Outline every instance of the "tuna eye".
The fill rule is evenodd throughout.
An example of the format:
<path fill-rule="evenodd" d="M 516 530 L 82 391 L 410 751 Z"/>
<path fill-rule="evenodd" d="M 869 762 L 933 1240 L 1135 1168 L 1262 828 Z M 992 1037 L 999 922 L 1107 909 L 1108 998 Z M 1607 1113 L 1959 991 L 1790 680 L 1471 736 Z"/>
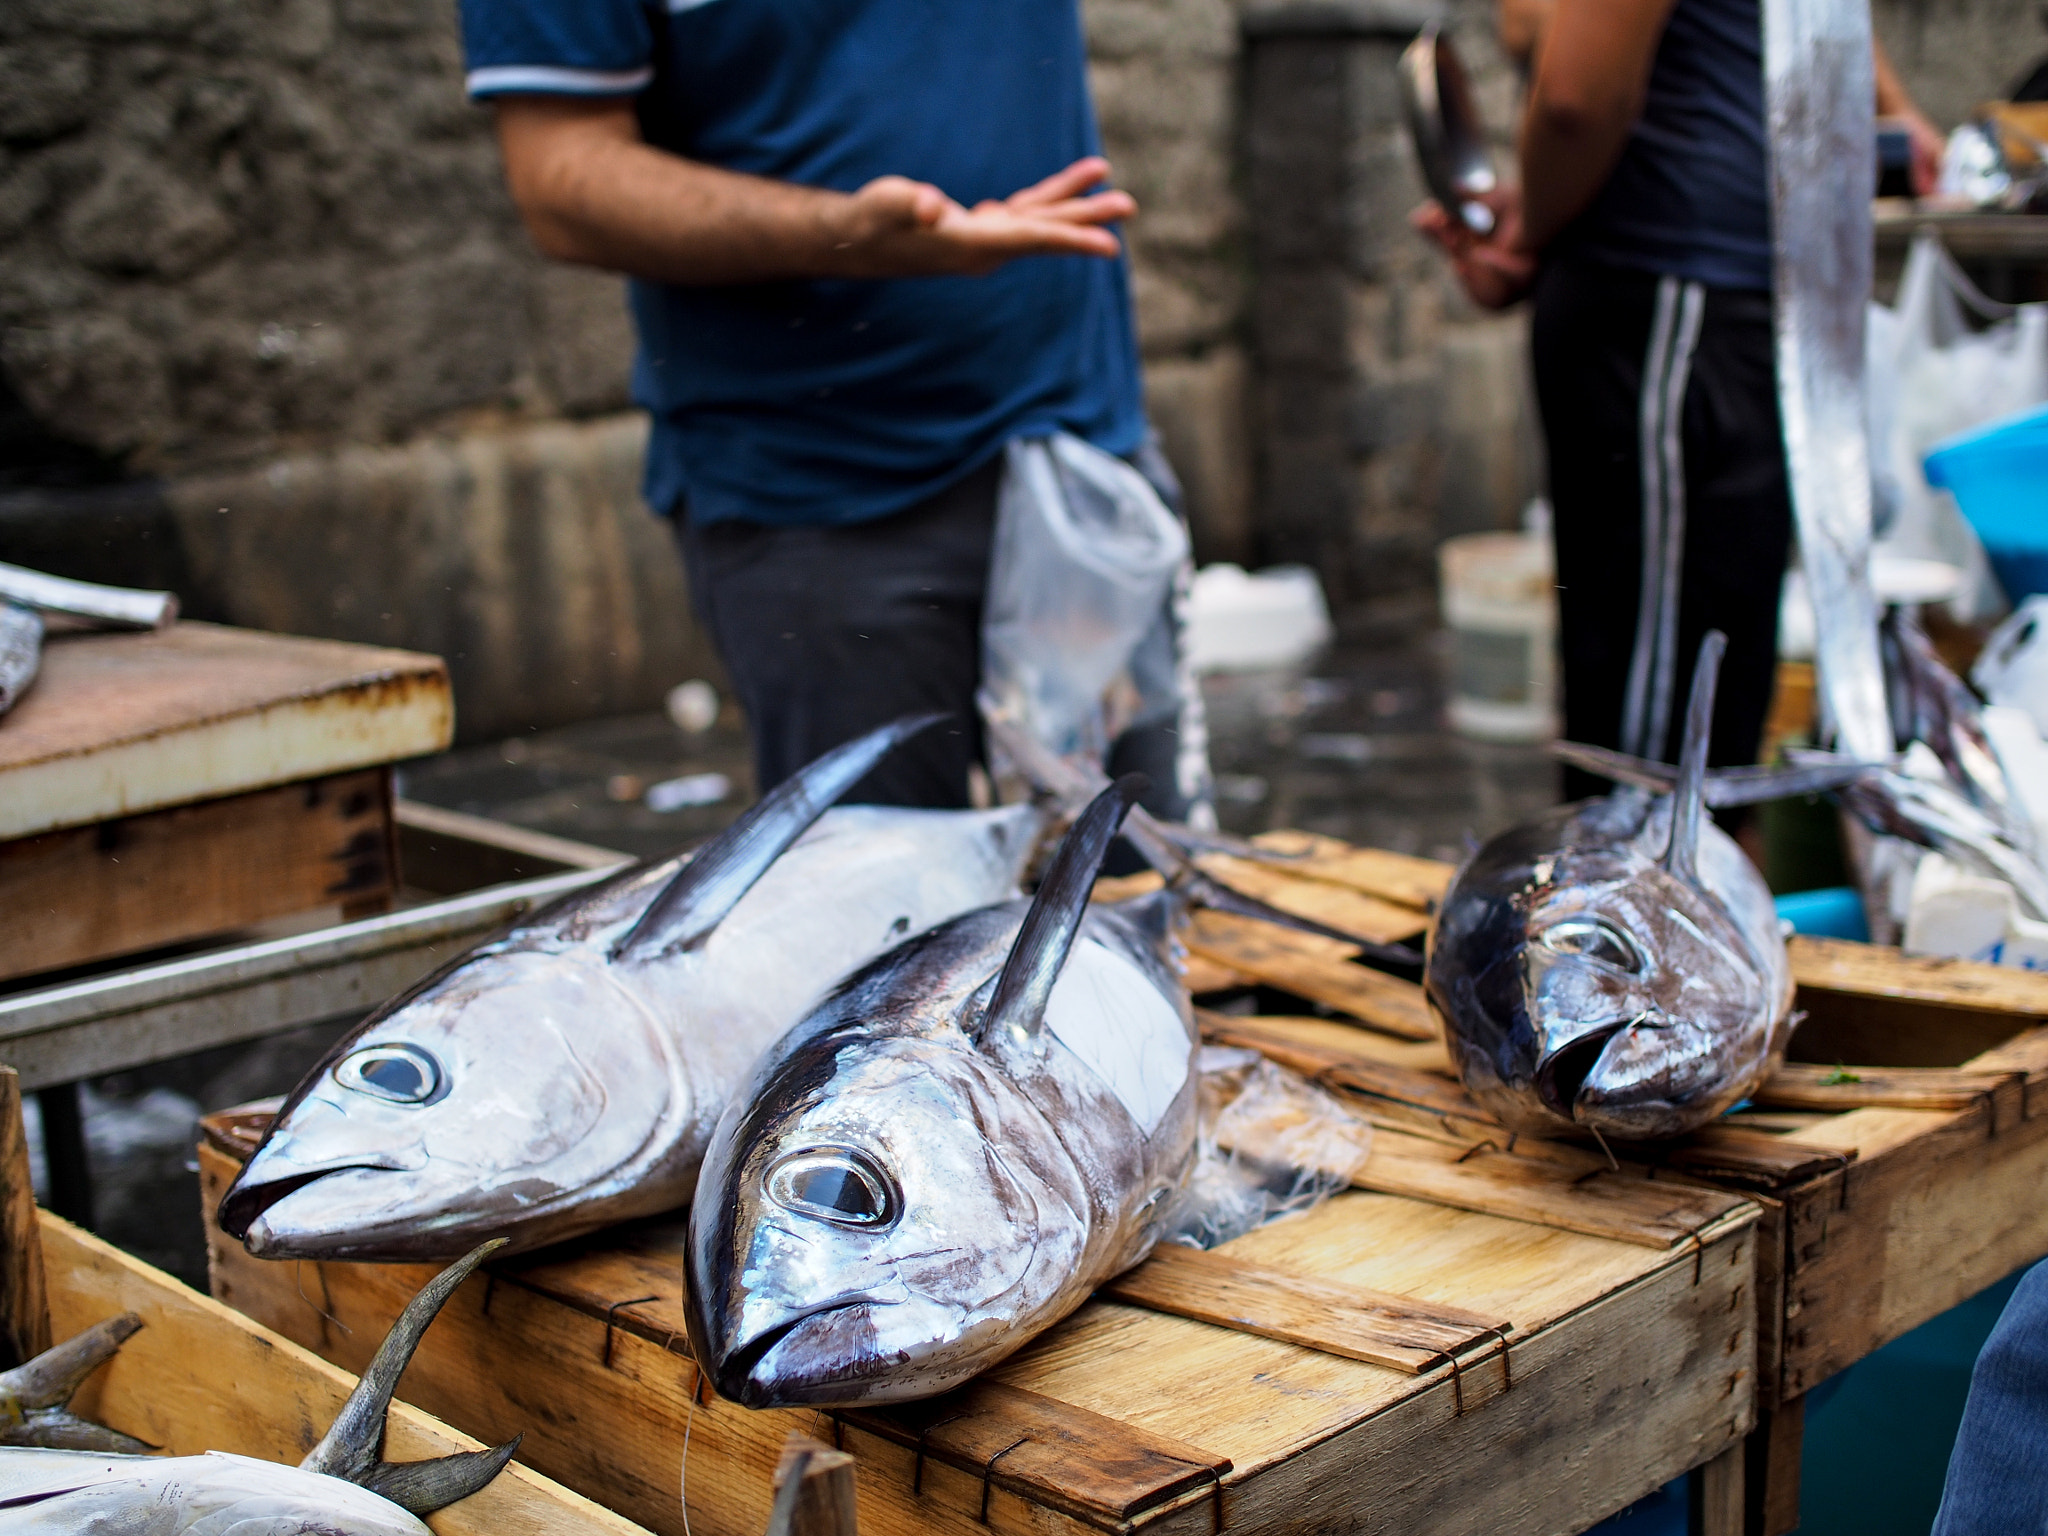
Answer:
<path fill-rule="evenodd" d="M 868 1156 L 850 1148 L 820 1147 L 794 1153 L 775 1165 L 766 1179 L 767 1194 L 775 1203 L 796 1214 L 856 1227 L 882 1227 L 894 1221 L 897 1203 L 891 1180 Z"/>
<path fill-rule="evenodd" d="M 425 1051 L 407 1044 L 372 1045 L 352 1053 L 335 1068 L 335 1078 L 342 1086 L 367 1095 L 397 1103 L 422 1103 L 436 1096 L 441 1084 L 441 1071 L 435 1059 Z"/>
<path fill-rule="evenodd" d="M 1629 937 L 1607 922 L 1595 919 L 1572 918 L 1553 923 L 1540 937 L 1544 945 L 1555 953 L 1586 958 L 1633 973 L 1641 972 L 1643 965 L 1641 953 Z"/>

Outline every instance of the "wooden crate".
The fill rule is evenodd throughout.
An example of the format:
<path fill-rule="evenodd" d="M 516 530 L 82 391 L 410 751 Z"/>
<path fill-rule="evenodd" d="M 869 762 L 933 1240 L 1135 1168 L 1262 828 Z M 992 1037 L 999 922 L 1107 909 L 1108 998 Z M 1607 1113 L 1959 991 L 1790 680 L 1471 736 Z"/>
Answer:
<path fill-rule="evenodd" d="M 682 1315 L 682 1225 L 657 1221 L 500 1265 L 452 1299 L 406 1381 L 410 1399 L 485 1438 L 518 1423 L 532 1465 L 664 1534 L 685 1530 L 677 1496 L 687 1463 L 690 1529 L 711 1536 L 761 1529 L 778 1451 L 793 1428 L 835 1440 L 858 1458 L 862 1532 L 1293 1532 L 1574 1533 L 1694 1466 L 1735 1462 L 1754 1417 L 1756 1205 L 1718 1191 L 1631 1181 L 1639 1198 L 1605 1199 L 1573 1169 L 1543 1169 L 1547 1198 L 1608 1236 L 1456 1209 L 1411 1196 L 1357 1191 L 1202 1256 L 1155 1259 L 977 1383 L 925 1406 L 864 1412 L 752 1411 L 715 1399 L 689 1359 Z M 214 1231 L 211 1254 L 215 1295 L 335 1362 L 359 1365 L 427 1269 L 401 1266 L 260 1262 Z M 212 1143 L 201 1147 L 202 1184 L 209 1208 L 234 1173 L 236 1159 Z M 1447 1327 L 1467 1343 L 1454 1365 L 1437 1352 Z"/>
<path fill-rule="evenodd" d="M 149 634 L 59 634 L 51 637 L 36 685 L 0 725 L 0 907 L 12 918 L 0 940 L 0 979 L 49 971 L 218 934 L 285 915 L 336 905 L 348 917 L 379 909 L 396 886 L 394 832 L 387 763 L 446 747 L 452 733 L 452 697 L 440 659 L 380 648 L 184 624 Z"/>

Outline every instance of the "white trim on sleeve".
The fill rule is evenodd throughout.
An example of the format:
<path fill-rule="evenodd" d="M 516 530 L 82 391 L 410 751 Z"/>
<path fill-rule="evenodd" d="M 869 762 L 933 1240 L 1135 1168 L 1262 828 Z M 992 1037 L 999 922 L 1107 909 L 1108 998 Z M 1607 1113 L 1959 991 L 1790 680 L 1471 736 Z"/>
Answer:
<path fill-rule="evenodd" d="M 654 79 L 651 65 L 625 70 L 603 70 L 541 65 L 503 65 L 471 69 L 466 78 L 466 90 L 472 96 L 512 93 L 595 95 L 628 95 L 647 86 Z"/>

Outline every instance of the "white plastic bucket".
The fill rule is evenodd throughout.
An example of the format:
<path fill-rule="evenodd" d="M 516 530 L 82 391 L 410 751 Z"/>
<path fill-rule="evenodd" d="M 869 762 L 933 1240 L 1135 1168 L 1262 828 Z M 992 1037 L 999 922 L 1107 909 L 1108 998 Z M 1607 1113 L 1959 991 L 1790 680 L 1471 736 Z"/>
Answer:
<path fill-rule="evenodd" d="M 1448 716 L 1452 728 L 1461 734 L 1492 742 L 1544 741 L 1556 733 L 1556 605 L 1554 565 L 1550 540 L 1539 532 L 1470 534 L 1445 541 L 1439 549 L 1441 615 L 1450 633 Z"/>

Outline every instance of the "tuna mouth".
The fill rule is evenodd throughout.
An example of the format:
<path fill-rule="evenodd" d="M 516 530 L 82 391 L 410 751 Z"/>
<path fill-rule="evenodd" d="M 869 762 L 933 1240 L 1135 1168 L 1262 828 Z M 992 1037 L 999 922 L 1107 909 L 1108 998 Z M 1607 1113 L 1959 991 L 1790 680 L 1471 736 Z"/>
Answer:
<path fill-rule="evenodd" d="M 291 1194 L 329 1175 L 351 1171 L 394 1171 L 377 1164 L 347 1164 L 256 1182 L 238 1179 L 223 1198 L 217 1212 L 217 1223 L 226 1234 L 247 1244 L 250 1230 L 261 1217 Z"/>
<path fill-rule="evenodd" d="M 1553 1051 L 1539 1063 L 1535 1076 L 1535 1084 L 1539 1097 L 1554 1113 L 1568 1120 L 1573 1120 L 1576 1100 L 1610 1042 L 1628 1027 L 1624 1021 L 1589 1031 Z"/>
<path fill-rule="evenodd" d="M 836 1298 L 803 1311 L 769 1327 L 723 1356 L 712 1375 L 719 1395 L 753 1410 L 809 1404 L 822 1388 L 828 1399 L 841 1383 L 838 1372 L 793 1374 L 784 1372 L 756 1375 L 770 1354 L 800 1330 L 815 1328 L 821 1321 L 873 1303 L 873 1297 L 863 1294 Z"/>

